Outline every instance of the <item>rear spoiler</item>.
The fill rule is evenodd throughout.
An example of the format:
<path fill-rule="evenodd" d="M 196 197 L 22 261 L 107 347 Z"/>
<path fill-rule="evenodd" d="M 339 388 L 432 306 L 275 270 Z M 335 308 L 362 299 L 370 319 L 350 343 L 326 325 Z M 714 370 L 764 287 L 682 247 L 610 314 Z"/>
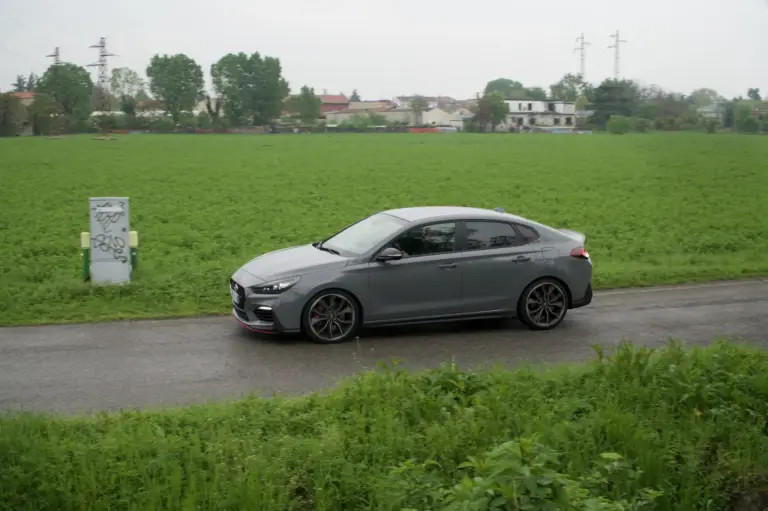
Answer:
<path fill-rule="evenodd" d="M 559 231 L 573 239 L 578 242 L 583 246 L 586 242 L 587 237 L 585 233 L 582 233 L 574 230 L 566 229 L 556 229 Z"/>

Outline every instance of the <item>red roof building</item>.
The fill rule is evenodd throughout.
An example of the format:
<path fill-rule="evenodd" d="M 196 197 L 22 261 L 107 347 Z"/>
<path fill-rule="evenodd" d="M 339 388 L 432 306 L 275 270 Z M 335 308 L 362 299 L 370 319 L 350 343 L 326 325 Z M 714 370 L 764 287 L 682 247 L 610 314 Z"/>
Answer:
<path fill-rule="evenodd" d="M 31 105 L 34 101 L 37 94 L 34 92 L 11 92 L 10 94 L 16 97 L 20 100 L 23 105 L 27 106 Z"/>
<path fill-rule="evenodd" d="M 350 100 L 346 96 L 342 95 L 320 95 L 319 97 L 321 101 L 321 115 L 331 111 L 343 110 L 349 107 Z"/>

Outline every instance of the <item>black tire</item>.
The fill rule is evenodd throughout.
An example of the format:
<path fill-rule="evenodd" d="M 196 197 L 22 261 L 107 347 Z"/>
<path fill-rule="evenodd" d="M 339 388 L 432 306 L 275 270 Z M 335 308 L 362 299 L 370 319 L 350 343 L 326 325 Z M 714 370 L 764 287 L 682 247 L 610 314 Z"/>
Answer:
<path fill-rule="evenodd" d="M 519 319 L 532 330 L 550 330 L 558 326 L 566 316 L 570 303 L 569 293 L 564 285 L 556 279 L 545 278 L 533 282 L 527 286 L 521 295 L 517 309 Z M 544 295 L 548 296 L 541 309 L 531 309 L 528 305 L 530 300 L 538 300 Z M 543 310 L 544 318 L 556 311 L 560 312 L 558 316 L 550 321 L 544 321 L 542 316 L 537 315 L 537 310 Z M 556 290 L 557 298 L 551 299 L 555 295 L 547 290 Z"/>
<path fill-rule="evenodd" d="M 320 344 L 334 344 L 347 341 L 358 334 L 362 321 L 362 312 L 357 300 L 347 292 L 337 289 L 329 289 L 315 295 L 308 301 L 303 310 L 301 321 L 303 332 L 311 341 Z M 341 304 L 341 299 L 346 301 L 347 306 L 340 306 L 333 319 L 329 319 L 320 325 L 316 321 L 313 328 L 312 320 L 317 318 L 318 309 L 314 308 L 321 303 L 327 305 L 336 303 Z M 340 314 L 350 308 L 352 312 L 351 323 L 347 324 L 348 314 Z M 349 327 L 347 332 L 336 329 Z M 323 328 L 324 324 L 330 324 L 329 329 Z M 326 307 L 329 313 L 331 308 Z M 338 332 L 335 336 L 332 332 Z"/>

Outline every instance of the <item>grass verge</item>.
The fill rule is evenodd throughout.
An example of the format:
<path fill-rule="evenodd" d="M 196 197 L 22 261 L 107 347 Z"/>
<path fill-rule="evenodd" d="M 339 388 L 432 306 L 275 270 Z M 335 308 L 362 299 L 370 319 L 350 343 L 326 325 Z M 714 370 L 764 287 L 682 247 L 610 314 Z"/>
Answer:
<path fill-rule="evenodd" d="M 227 312 L 230 306 L 227 279 L 242 263 L 267 250 L 313 241 L 377 210 L 420 204 L 449 204 L 498 207 L 556 226 L 576 229 L 588 233 L 588 248 L 594 259 L 596 288 L 725 279 L 768 274 L 768 175 L 759 165 L 768 159 L 768 145 L 762 137 L 694 134 L 659 134 L 616 136 L 353 135 L 260 136 L 133 135 L 102 145 L 83 136 L 52 142 L 38 137 L 0 141 L 0 325 L 195 315 Z M 139 265 L 132 285 L 119 288 L 96 288 L 82 282 L 78 233 L 88 229 L 89 196 L 128 196 L 131 200 L 132 227 L 140 233 Z"/>
<path fill-rule="evenodd" d="M 134 411 L 75 418 L 25 414 L 0 418 L 0 509 L 261 509 L 265 510 L 540 509 L 741 509 L 738 503 L 759 497 L 768 479 L 768 353 L 724 342 L 690 351 L 675 343 L 656 351 L 624 344 L 610 357 L 599 354 L 592 362 L 547 370 L 525 368 L 512 372 L 499 369 L 465 372 L 452 365 L 414 374 L 390 366 L 349 379 L 327 394 L 290 399 L 245 399 L 237 402 L 158 411 Z"/>

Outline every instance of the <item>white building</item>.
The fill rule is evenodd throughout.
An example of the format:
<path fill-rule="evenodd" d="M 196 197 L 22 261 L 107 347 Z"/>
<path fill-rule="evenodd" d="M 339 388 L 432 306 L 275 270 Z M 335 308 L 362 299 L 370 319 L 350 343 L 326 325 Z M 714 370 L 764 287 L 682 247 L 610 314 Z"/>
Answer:
<path fill-rule="evenodd" d="M 464 119 L 473 114 L 467 109 L 460 108 L 449 112 L 439 108 L 433 108 L 422 113 L 423 124 L 430 126 L 447 126 L 454 127 L 460 130 L 464 128 Z"/>
<path fill-rule="evenodd" d="M 575 123 L 576 110 L 575 109 L 575 102 L 569 102 L 554 100 L 540 101 L 525 99 L 514 100 L 505 100 L 509 108 L 509 112 L 507 120 L 507 125 L 520 127 L 527 126 L 552 126 L 573 127 Z"/>

